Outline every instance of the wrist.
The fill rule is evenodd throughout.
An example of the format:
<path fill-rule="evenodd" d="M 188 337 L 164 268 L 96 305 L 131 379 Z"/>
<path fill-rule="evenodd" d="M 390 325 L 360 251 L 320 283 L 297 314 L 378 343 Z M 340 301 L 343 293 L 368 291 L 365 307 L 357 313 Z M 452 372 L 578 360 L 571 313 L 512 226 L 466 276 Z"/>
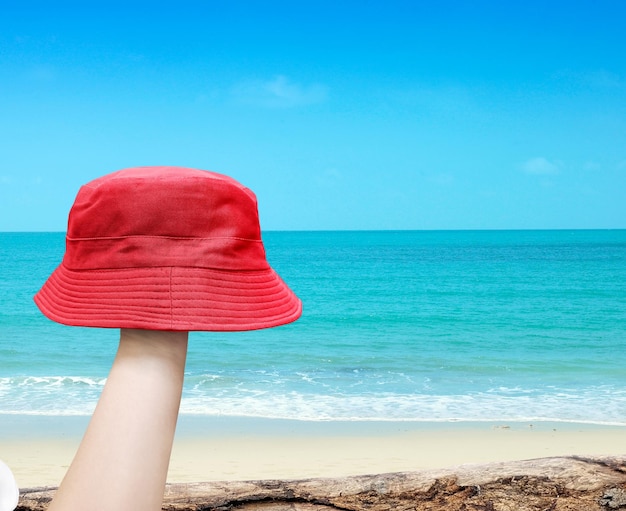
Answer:
<path fill-rule="evenodd" d="M 120 352 L 129 355 L 134 355 L 144 357 L 156 357 L 161 358 L 185 360 L 186 356 L 188 340 L 188 332 L 184 331 L 169 331 L 137 329 L 120 329 Z"/>

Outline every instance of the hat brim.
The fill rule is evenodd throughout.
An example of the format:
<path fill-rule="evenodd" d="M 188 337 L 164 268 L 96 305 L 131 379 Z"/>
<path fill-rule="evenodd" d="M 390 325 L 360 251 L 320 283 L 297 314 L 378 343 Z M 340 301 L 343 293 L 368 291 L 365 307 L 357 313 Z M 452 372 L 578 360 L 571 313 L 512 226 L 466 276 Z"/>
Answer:
<path fill-rule="evenodd" d="M 100 270 L 72 270 L 60 264 L 34 298 L 38 307 L 49 319 L 65 325 L 111 328 L 130 328 L 179 331 L 240 331 L 270 328 L 295 321 L 302 314 L 302 303 L 272 269 L 248 271 L 228 271 L 190 267 L 161 267 Z"/>

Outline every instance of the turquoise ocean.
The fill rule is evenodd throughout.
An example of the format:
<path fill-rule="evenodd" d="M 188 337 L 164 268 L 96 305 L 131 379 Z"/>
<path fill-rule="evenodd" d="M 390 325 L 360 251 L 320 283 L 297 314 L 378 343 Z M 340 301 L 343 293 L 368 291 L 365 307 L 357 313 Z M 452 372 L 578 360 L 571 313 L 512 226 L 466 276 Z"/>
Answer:
<path fill-rule="evenodd" d="M 264 241 L 269 261 L 304 302 L 304 314 L 298 322 L 274 329 L 241 333 L 192 333 L 181 410 L 183 415 L 293 419 L 323 421 L 555 421 L 626 425 L 626 230 L 565 230 L 557 231 L 444 231 L 264 232 Z M 2 416 L 88 416 L 93 411 L 114 357 L 119 334 L 117 330 L 64 327 L 44 318 L 31 299 L 64 255 L 64 233 L 0 233 L 0 421 Z"/>

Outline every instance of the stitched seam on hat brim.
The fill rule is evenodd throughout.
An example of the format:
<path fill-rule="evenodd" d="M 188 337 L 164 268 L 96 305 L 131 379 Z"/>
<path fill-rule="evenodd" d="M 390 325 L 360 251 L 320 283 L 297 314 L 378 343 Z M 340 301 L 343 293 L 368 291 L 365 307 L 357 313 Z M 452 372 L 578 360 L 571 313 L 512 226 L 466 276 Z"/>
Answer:
<path fill-rule="evenodd" d="M 274 300 L 270 300 L 258 303 L 238 301 L 232 302 L 225 300 L 220 300 L 219 302 L 198 300 L 183 300 L 187 302 L 201 302 L 202 305 L 192 306 L 188 303 L 175 306 L 174 309 L 191 311 L 195 311 L 194 316 L 201 316 L 211 317 L 215 314 L 202 314 L 197 312 L 209 310 L 214 313 L 218 312 L 220 317 L 245 317 L 249 315 L 260 314 L 266 315 L 271 314 L 281 315 L 289 313 L 298 300 L 287 296 Z M 170 309 L 170 305 L 151 304 L 147 309 L 145 305 L 137 305 L 129 307 L 129 304 L 120 301 L 115 304 L 104 302 L 94 302 L 74 299 L 55 302 L 54 309 L 58 311 L 69 312 L 76 316 L 91 315 L 93 311 L 106 311 L 118 313 L 132 315 L 137 311 L 147 315 L 151 314 L 150 310 L 161 311 L 165 309 Z M 241 306 L 241 308 L 228 307 L 229 304 Z M 75 308 L 80 303 L 81 309 Z M 253 305 L 260 305 L 260 307 L 250 307 Z"/>
<path fill-rule="evenodd" d="M 108 291 L 113 293 L 122 290 L 141 292 L 164 293 L 169 285 L 168 281 L 152 282 L 147 278 L 135 278 L 101 280 L 85 279 L 79 280 L 75 279 L 69 280 L 61 276 L 58 281 L 60 288 L 69 291 L 75 290 L 81 293 L 88 292 L 87 288 L 93 289 L 93 293 L 97 294 Z M 175 293 L 199 293 L 204 294 L 211 291 L 224 295 L 232 294 L 237 295 L 244 289 L 256 294 L 262 293 L 271 294 L 282 288 L 284 284 L 276 279 L 260 281 L 224 280 L 208 279 L 203 281 L 183 283 L 174 283 Z"/>
<path fill-rule="evenodd" d="M 73 297 L 88 296 L 96 297 L 108 294 L 113 295 L 118 294 L 121 300 L 124 296 L 129 296 L 134 294 L 145 295 L 147 299 L 152 299 L 151 295 L 160 295 L 161 301 L 168 285 L 164 283 L 155 285 L 149 284 L 138 286 L 120 286 L 113 282 L 96 285 L 88 281 L 83 285 L 67 282 L 60 286 L 52 285 L 55 289 L 61 292 L 63 296 Z M 246 285 L 242 287 L 205 286 L 201 285 L 173 285 L 178 288 L 172 292 L 175 296 L 203 300 L 202 296 L 213 295 L 221 297 L 245 298 L 256 297 L 260 298 L 281 295 L 284 288 L 272 282 L 270 286 L 262 286 Z"/>
<path fill-rule="evenodd" d="M 295 310 L 299 309 L 297 300 L 289 299 L 273 306 L 270 302 L 262 303 L 263 307 L 234 309 L 225 307 L 217 307 L 215 302 L 210 303 L 211 314 L 207 316 L 206 312 L 209 308 L 198 306 L 192 307 L 188 305 L 175 308 L 185 310 L 203 312 L 205 316 L 215 319 L 224 318 L 237 318 L 254 317 L 258 314 L 262 317 L 269 315 L 280 316 L 289 315 Z M 76 303 L 72 302 L 57 303 L 53 306 L 55 311 L 69 313 L 74 316 L 91 315 L 95 312 L 103 313 L 107 311 L 122 316 L 133 316 L 139 313 L 143 316 L 153 316 L 163 317 L 162 310 L 169 309 L 167 305 L 152 304 L 149 311 L 143 307 L 128 307 L 124 302 L 115 307 L 111 307 L 112 303 L 92 303 L 88 305 L 80 302 L 80 308 L 76 308 Z M 234 302 L 238 305 L 256 305 L 256 303 Z M 185 314 L 186 317 L 195 317 L 203 314 Z M 160 313 L 151 313 L 150 310 L 161 311 Z M 221 305 L 224 305 L 232 302 L 226 302 Z"/>
<path fill-rule="evenodd" d="M 175 308 L 179 308 L 181 303 L 186 303 L 185 308 L 191 303 L 213 304 L 216 308 L 221 308 L 219 304 L 239 305 L 244 304 L 265 306 L 276 303 L 285 303 L 291 300 L 290 294 L 283 288 L 264 293 L 254 292 L 249 294 L 213 293 L 211 297 L 201 297 L 205 294 L 201 292 L 190 292 L 186 293 L 178 291 L 178 298 L 170 299 L 170 303 L 176 302 Z M 135 301 L 138 295 L 146 302 L 163 302 L 163 294 L 160 290 L 147 293 L 136 290 L 100 289 L 97 293 L 84 290 L 80 292 L 63 292 L 57 300 L 60 305 L 62 299 L 64 303 L 81 302 L 85 299 L 93 300 L 94 306 L 99 306 L 107 303 L 112 304 L 117 304 L 121 307 L 127 306 L 127 301 Z M 89 308 L 89 304 L 82 303 L 82 307 Z"/>

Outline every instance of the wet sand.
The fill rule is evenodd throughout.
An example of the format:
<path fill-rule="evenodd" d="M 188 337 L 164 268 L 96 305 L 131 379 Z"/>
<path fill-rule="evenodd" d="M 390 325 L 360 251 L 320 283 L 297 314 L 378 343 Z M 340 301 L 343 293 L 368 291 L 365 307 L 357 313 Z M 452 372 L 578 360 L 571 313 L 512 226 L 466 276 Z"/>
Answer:
<path fill-rule="evenodd" d="M 463 464 L 519 460 L 566 455 L 624 455 L 626 442 L 626 427 L 571 423 L 522 422 L 518 423 L 460 422 L 427 423 L 415 422 L 313 422 L 242 418 L 218 418 L 182 416 L 179 421 L 168 477 L 168 482 L 187 482 L 221 480 L 290 479 L 317 477 L 334 477 L 451 467 Z M 12 470 L 20 487 L 57 486 L 71 461 L 88 421 L 88 417 L 43 417 L 1 416 L 0 457 Z"/>

